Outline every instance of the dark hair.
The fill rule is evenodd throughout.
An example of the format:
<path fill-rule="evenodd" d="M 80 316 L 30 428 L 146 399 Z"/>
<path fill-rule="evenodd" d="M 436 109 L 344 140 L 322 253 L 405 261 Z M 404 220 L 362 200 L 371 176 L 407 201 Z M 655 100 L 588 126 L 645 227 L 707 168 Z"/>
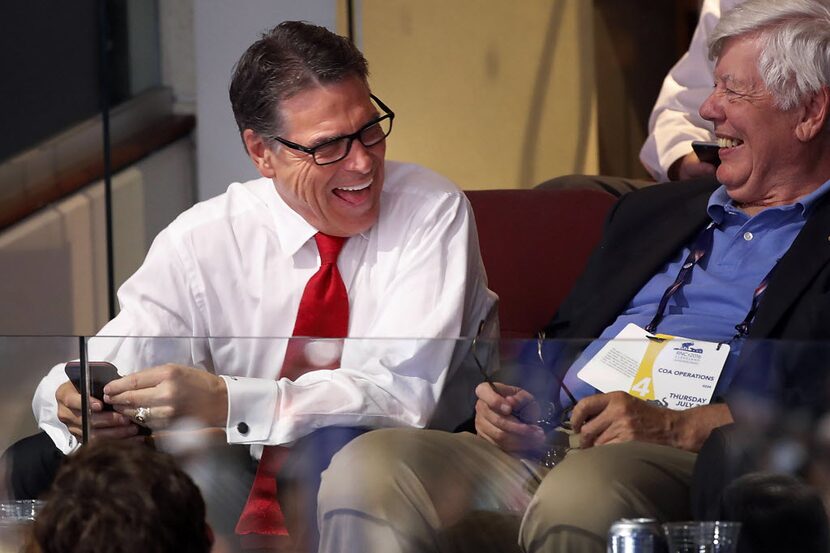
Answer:
<path fill-rule="evenodd" d="M 42 553 L 99 553 L 113 551 L 128 553 L 205 553 L 210 551 L 212 539 L 205 521 L 205 505 L 197 486 L 176 464 L 172 457 L 136 442 L 99 440 L 83 447 L 64 462 L 46 498 L 46 505 L 38 515 L 33 528 L 34 540 Z"/>
<path fill-rule="evenodd" d="M 239 132 L 250 129 L 262 136 L 279 134 L 281 130 L 279 103 L 312 86 L 337 82 L 349 77 L 357 77 L 366 82 L 368 75 L 368 65 L 364 57 L 351 41 L 335 34 L 323 27 L 296 21 L 286 21 L 274 27 L 248 48 L 236 64 L 229 90 L 229 95 Z"/>
<path fill-rule="evenodd" d="M 789 475 L 761 472 L 754 472 L 742 476 L 726 487 L 722 499 L 724 516 L 728 519 L 742 522 L 738 547 L 738 553 L 773 553 L 783 551 L 796 551 L 800 553 L 826 553 L 830 547 L 830 527 L 822 499 L 815 489 Z"/>

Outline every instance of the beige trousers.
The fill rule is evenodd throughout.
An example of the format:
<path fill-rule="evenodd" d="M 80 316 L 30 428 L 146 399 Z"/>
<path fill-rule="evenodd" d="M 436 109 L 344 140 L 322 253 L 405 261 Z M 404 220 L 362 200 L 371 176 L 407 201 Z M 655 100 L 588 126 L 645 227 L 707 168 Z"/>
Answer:
<path fill-rule="evenodd" d="M 512 457 L 478 436 L 417 429 L 389 429 L 370 432 L 349 443 L 334 458 L 328 470 L 323 473 L 318 512 L 322 552 L 393 552 L 450 551 L 605 552 L 608 527 L 619 518 L 648 517 L 660 520 L 689 519 L 689 484 L 696 455 L 665 446 L 635 442 L 571 450 L 563 461 L 550 471 L 531 461 Z"/>

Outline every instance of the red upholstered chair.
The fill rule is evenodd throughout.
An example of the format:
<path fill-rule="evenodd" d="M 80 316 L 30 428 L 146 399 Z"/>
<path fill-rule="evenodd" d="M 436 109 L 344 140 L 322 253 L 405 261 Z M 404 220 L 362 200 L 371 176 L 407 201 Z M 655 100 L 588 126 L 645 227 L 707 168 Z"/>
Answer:
<path fill-rule="evenodd" d="M 583 270 L 589 255 L 601 237 L 605 217 L 617 198 L 608 193 L 596 190 L 573 190 L 518 189 L 514 190 L 496 190 L 466 191 L 475 215 L 483 259 L 490 288 L 500 296 L 499 313 L 502 336 L 509 338 L 533 337 L 548 322 Z"/>

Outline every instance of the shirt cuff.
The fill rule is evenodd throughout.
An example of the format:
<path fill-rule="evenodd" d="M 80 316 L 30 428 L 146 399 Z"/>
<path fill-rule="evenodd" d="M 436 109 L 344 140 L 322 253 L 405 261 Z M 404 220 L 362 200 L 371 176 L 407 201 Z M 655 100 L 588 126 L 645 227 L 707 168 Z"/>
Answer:
<path fill-rule="evenodd" d="M 61 451 L 64 455 L 68 455 L 78 449 L 81 445 L 78 439 L 67 430 L 65 426 L 61 425 L 59 426 L 48 424 L 44 424 L 39 427 L 51 438 L 57 449 Z"/>
<path fill-rule="evenodd" d="M 233 444 L 245 444 L 268 443 L 275 417 L 278 393 L 278 386 L 275 380 L 229 376 L 221 376 L 225 381 L 228 392 L 228 416 L 226 424 L 227 442 Z"/>

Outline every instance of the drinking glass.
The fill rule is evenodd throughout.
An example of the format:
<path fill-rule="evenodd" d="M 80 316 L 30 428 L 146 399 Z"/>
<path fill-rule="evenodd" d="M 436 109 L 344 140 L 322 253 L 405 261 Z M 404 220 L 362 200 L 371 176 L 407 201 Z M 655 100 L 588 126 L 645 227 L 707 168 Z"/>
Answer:
<path fill-rule="evenodd" d="M 741 523 L 724 521 L 707 521 L 701 522 L 689 521 L 667 523 L 663 525 L 667 541 L 669 553 L 733 553 L 736 549 Z"/>
<path fill-rule="evenodd" d="M 0 502 L 0 553 L 16 553 L 20 551 L 26 541 L 27 535 L 35 518 L 45 502 L 38 500 L 10 500 Z"/>

